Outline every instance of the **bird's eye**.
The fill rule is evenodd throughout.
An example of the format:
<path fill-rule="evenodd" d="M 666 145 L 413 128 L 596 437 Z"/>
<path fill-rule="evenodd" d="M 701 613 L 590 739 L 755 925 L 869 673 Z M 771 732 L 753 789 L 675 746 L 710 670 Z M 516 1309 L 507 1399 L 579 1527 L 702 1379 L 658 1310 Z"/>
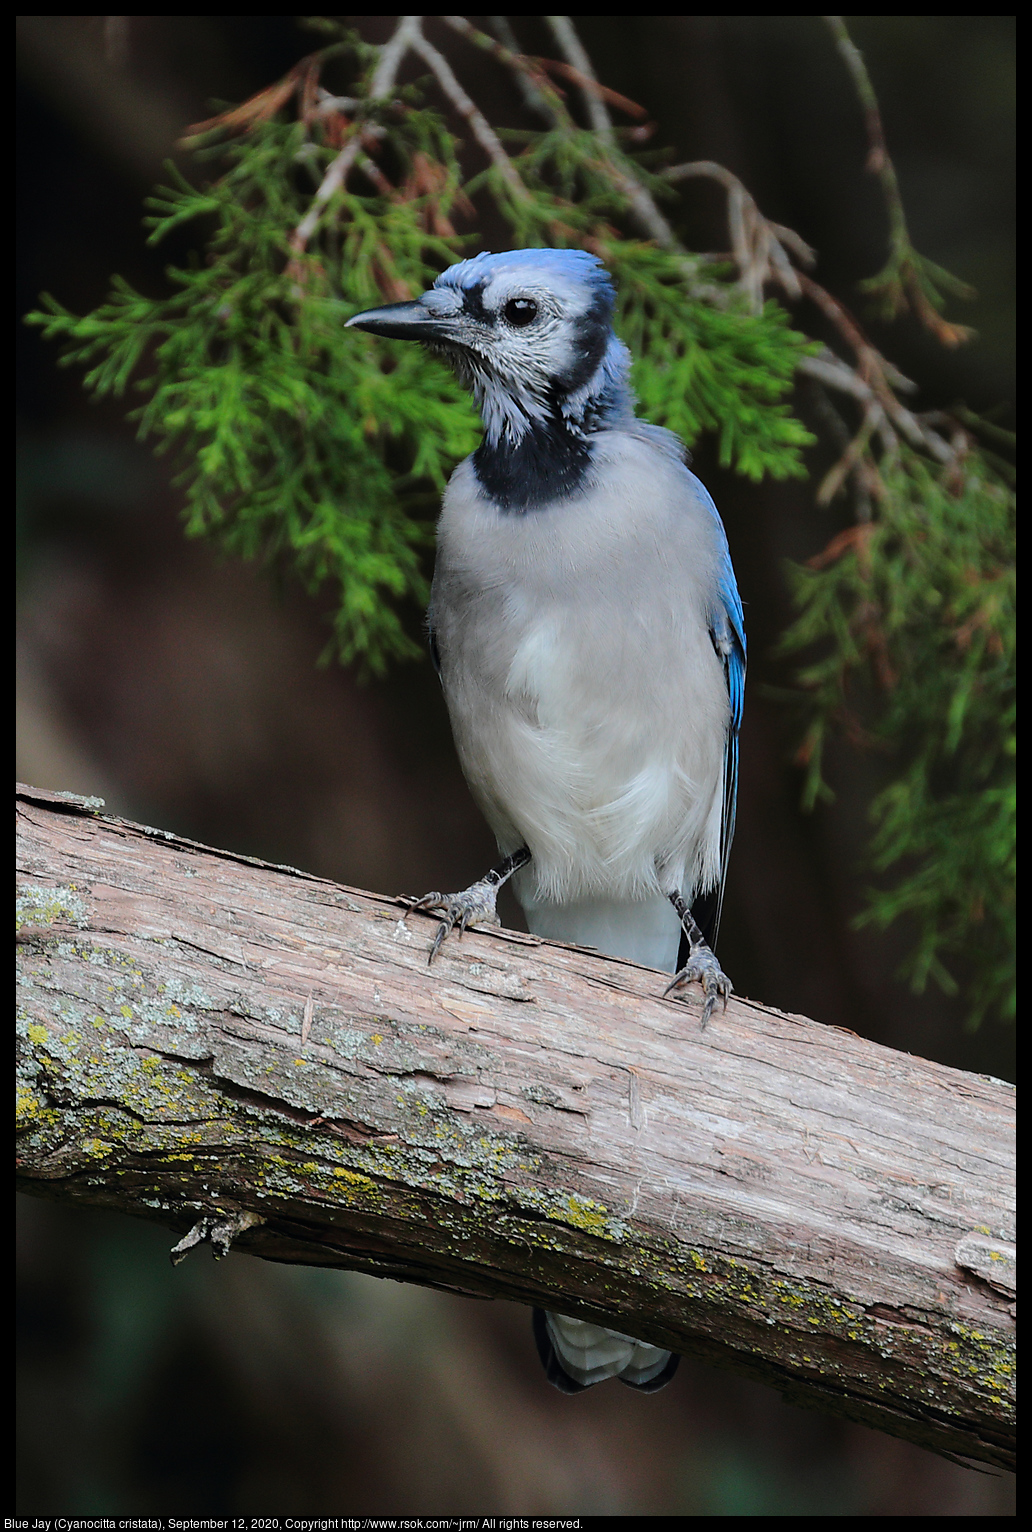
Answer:
<path fill-rule="evenodd" d="M 508 323 L 515 327 L 522 328 L 533 322 L 538 313 L 538 306 L 536 302 L 527 298 L 513 298 L 506 303 L 504 309 L 504 316 Z"/>

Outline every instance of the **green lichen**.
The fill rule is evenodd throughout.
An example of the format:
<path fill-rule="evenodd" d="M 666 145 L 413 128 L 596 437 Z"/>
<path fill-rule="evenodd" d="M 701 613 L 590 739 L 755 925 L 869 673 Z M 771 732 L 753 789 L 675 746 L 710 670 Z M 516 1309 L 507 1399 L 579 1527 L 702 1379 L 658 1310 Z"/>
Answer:
<path fill-rule="evenodd" d="M 52 888 L 30 885 L 24 885 L 16 897 L 16 932 L 20 932 L 26 926 L 74 925 L 84 929 L 88 926 L 88 921 L 85 901 L 73 884 Z"/>
<path fill-rule="evenodd" d="M 16 1132 L 24 1132 L 33 1128 L 56 1128 L 60 1120 L 60 1112 L 55 1108 L 48 1106 L 43 1098 L 25 1082 L 19 1081 L 16 1085 Z"/>
<path fill-rule="evenodd" d="M 571 1194 L 565 1201 L 562 1217 L 563 1221 L 604 1238 L 609 1236 L 610 1223 L 606 1208 L 590 1199 Z"/>
<path fill-rule="evenodd" d="M 344 1179 L 355 1187 L 371 1193 L 375 1190 L 375 1184 L 370 1177 L 366 1176 L 342 1166 L 337 1166 L 332 1168 L 332 1174 L 335 1178 Z"/>

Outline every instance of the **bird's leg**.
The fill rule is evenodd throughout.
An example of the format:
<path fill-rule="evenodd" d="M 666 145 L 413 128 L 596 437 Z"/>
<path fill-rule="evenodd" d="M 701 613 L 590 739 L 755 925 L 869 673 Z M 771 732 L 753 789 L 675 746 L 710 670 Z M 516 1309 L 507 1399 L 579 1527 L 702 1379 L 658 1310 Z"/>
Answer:
<path fill-rule="evenodd" d="M 687 904 L 679 892 L 672 892 L 668 897 L 679 917 L 682 928 L 689 942 L 689 954 L 687 963 L 675 976 L 664 992 L 664 996 L 694 981 L 699 982 L 705 995 L 702 1025 L 706 1025 L 719 998 L 725 1011 L 732 986 L 707 943 Z"/>
<path fill-rule="evenodd" d="M 531 853 L 524 847 L 512 854 L 467 889 L 455 894 L 429 893 L 411 903 L 411 909 L 431 912 L 440 911 L 441 922 L 430 951 L 428 965 L 433 961 L 447 935 L 458 926 L 459 936 L 471 924 L 499 925 L 499 920 L 496 909 L 497 892 L 512 875 L 530 861 Z"/>

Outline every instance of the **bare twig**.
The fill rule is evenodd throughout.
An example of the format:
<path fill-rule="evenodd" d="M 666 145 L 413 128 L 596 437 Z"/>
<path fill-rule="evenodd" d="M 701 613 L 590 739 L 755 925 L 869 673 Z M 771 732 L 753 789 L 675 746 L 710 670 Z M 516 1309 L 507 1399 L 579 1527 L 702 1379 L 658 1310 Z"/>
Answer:
<path fill-rule="evenodd" d="M 318 225 L 320 217 L 326 205 L 341 187 L 349 171 L 361 153 L 363 129 L 356 127 L 355 134 L 341 150 L 329 166 L 307 212 L 294 231 L 290 240 L 290 248 L 296 254 L 302 253 Z M 365 125 L 364 134 L 382 137 L 385 131 L 375 125 Z"/>
<path fill-rule="evenodd" d="M 890 257 L 882 271 L 862 284 L 862 289 L 880 299 L 886 316 L 892 318 L 909 307 L 942 343 L 952 347 L 974 335 L 969 327 L 948 323 L 937 310 L 943 306 L 939 286 L 961 297 L 974 298 L 975 290 L 917 252 L 911 241 L 895 167 L 887 149 L 877 97 L 861 53 L 852 40 L 842 16 L 824 16 L 839 53 L 853 81 L 863 110 L 869 148 L 865 168 L 879 177 L 889 218 Z"/>
<path fill-rule="evenodd" d="M 370 86 L 369 99 L 374 102 L 383 100 L 393 91 L 401 64 L 407 51 L 412 50 L 430 67 L 445 96 L 468 123 L 474 137 L 501 172 L 512 194 L 523 201 L 529 195 L 495 131 L 463 87 L 445 57 L 423 35 L 420 16 L 403 16 L 390 40 L 383 46 Z M 364 142 L 384 137 L 386 129 L 376 124 L 364 124 L 344 146 L 328 168 L 308 210 L 291 237 L 291 248 L 297 255 L 305 249 L 327 204 L 341 187 L 353 165 L 359 161 Z M 362 168 L 383 191 L 382 174 L 372 162 L 362 157 Z M 448 17 L 449 24 L 467 35 L 475 31 L 462 18 Z M 493 45 L 499 51 L 506 52 L 499 43 Z M 517 62 L 514 54 L 507 62 Z"/>
<path fill-rule="evenodd" d="M 554 121 L 554 114 L 549 97 L 549 92 L 543 90 L 530 73 L 522 69 L 515 69 L 514 74 L 517 86 L 527 106 L 551 125 Z M 491 16 L 488 22 L 497 40 L 501 53 L 506 53 L 510 56 L 523 56 L 517 39 L 508 18 L 504 16 Z M 466 26 L 471 34 L 476 31 L 463 17 L 444 17 L 445 21 L 459 32 Z"/>
<path fill-rule="evenodd" d="M 530 196 L 496 133 L 462 86 L 444 56 L 419 32 L 412 42 L 412 47 L 432 69 L 437 80 L 446 96 L 468 123 L 475 138 L 501 173 L 514 196 L 524 201 Z"/>
<path fill-rule="evenodd" d="M 383 139 L 386 130 L 377 124 L 368 123 L 355 126 L 351 137 L 328 167 L 308 209 L 291 237 L 290 246 L 295 256 L 304 251 L 317 226 L 327 204 L 343 185 L 348 174 L 363 150 L 363 140 Z M 401 17 L 394 35 L 383 47 L 370 87 L 370 100 L 381 100 L 393 90 L 399 67 L 407 49 L 419 33 L 420 18 L 416 16 Z"/>
<path fill-rule="evenodd" d="M 839 52 L 852 78 L 863 109 L 869 145 L 866 169 L 880 177 L 890 221 L 890 238 L 894 248 L 905 249 L 911 246 L 896 172 L 886 145 L 878 101 L 861 53 L 852 40 L 841 16 L 824 16 L 825 20 L 835 40 Z"/>
<path fill-rule="evenodd" d="M 625 160 L 617 147 L 602 100 L 607 94 L 595 79 L 588 60 L 567 17 L 556 19 L 567 24 L 558 31 L 568 43 L 571 32 L 578 46 L 572 51 L 579 64 L 566 60 L 568 71 L 584 91 L 586 99 L 599 104 L 609 128 L 609 136 L 603 138 L 604 152 L 594 163 L 594 169 L 609 179 L 629 204 L 629 210 L 645 233 L 666 248 L 676 249 L 678 245 L 675 235 L 647 190 L 635 176 L 630 162 Z M 555 125 L 574 132 L 575 124 L 559 95 L 544 73 L 545 65 L 522 54 L 512 52 L 459 17 L 446 17 L 449 25 L 480 47 L 489 52 L 518 76 L 531 82 L 544 98 Z"/>
<path fill-rule="evenodd" d="M 825 476 L 817 490 L 816 496 L 817 504 L 828 505 L 851 474 L 858 479 L 869 492 L 874 488 L 867 453 L 870 440 L 876 429 L 882 412 L 877 404 L 872 401 L 865 410 L 860 429 L 855 436 L 847 445 L 839 460 Z M 879 479 L 876 493 L 882 489 Z"/>
<path fill-rule="evenodd" d="M 647 110 L 638 103 L 584 74 L 566 61 L 546 58 L 539 58 L 534 61 L 551 75 L 558 75 L 576 85 L 584 92 L 595 95 L 605 103 L 640 121 L 648 117 Z"/>
<path fill-rule="evenodd" d="M 821 355 L 802 358 L 797 365 L 797 371 L 836 392 L 846 394 L 859 401 L 866 402 L 874 397 L 872 388 L 858 374 L 827 347 Z"/>
<path fill-rule="evenodd" d="M 405 53 L 421 33 L 421 16 L 402 16 L 395 32 L 383 48 L 370 85 L 370 97 L 373 101 L 382 99 L 393 90 L 399 68 Z"/>
<path fill-rule="evenodd" d="M 734 259 L 739 271 L 739 284 L 748 296 L 752 310 L 757 313 L 762 307 L 763 288 L 768 281 L 775 280 L 793 301 L 798 301 L 801 291 L 794 267 L 785 247 L 789 248 L 803 266 L 811 266 L 816 261 L 815 253 L 803 239 L 793 231 L 768 220 L 761 214 L 755 201 L 738 177 L 724 167 L 713 161 L 696 161 L 671 167 L 662 172 L 664 179 L 673 182 L 701 176 L 718 181 L 728 192 L 728 221 Z"/>
<path fill-rule="evenodd" d="M 316 91 L 317 103 L 312 115 L 317 118 L 329 116 L 335 113 L 350 115 L 356 112 L 362 106 L 360 101 L 357 97 L 335 96 L 320 86 Z"/>
<path fill-rule="evenodd" d="M 852 347 L 857 359 L 857 373 L 860 380 L 866 383 L 897 430 L 914 446 L 926 450 L 943 463 L 950 461 L 954 455 L 952 447 L 902 405 L 890 385 L 885 359 L 865 337 L 856 322 L 840 302 L 804 273 L 799 273 L 799 280 L 804 292 L 828 317 Z"/>
<path fill-rule="evenodd" d="M 634 172 L 633 164 L 620 154 L 610 119 L 589 59 L 568 17 L 548 17 L 549 25 L 569 65 L 583 77 L 583 92 L 587 109 L 594 128 L 605 151 L 599 162 L 617 189 L 628 202 L 631 212 L 647 235 L 665 248 L 678 250 L 679 244 L 673 230 L 647 189 Z"/>
<path fill-rule="evenodd" d="M 581 88 L 589 105 L 589 111 L 606 124 L 606 132 L 598 134 L 605 151 L 595 162 L 594 168 L 609 179 L 628 202 L 630 211 L 644 232 L 666 248 L 677 249 L 678 243 L 672 229 L 648 191 L 633 173 L 633 165 L 620 154 L 604 103 L 607 93 L 595 78 L 588 58 L 568 18 L 549 18 L 561 47 L 567 53 L 565 69 Z M 465 18 L 449 16 L 444 18 L 453 29 L 492 55 L 518 77 L 527 81 L 540 93 L 555 125 L 574 132 L 575 124 L 559 95 L 545 74 L 543 64 L 508 48 L 471 25 Z M 627 102 L 626 107 L 633 109 L 636 103 Z"/>
<path fill-rule="evenodd" d="M 899 402 L 894 390 L 909 391 L 915 387 L 869 342 L 848 310 L 805 272 L 793 266 L 787 253 L 790 249 L 804 267 L 812 265 L 816 254 L 794 231 L 765 219 L 748 191 L 734 174 L 714 161 L 699 161 L 671 167 L 663 173 L 667 180 L 677 181 L 697 176 L 713 178 L 727 189 L 729 231 L 740 283 L 756 312 L 762 304 L 762 290 L 767 281 L 775 280 L 792 300 L 805 295 L 821 309 L 856 355 L 856 371 L 851 371 L 832 356 L 802 359 L 797 370 L 864 403 L 864 426 L 854 443 L 869 440 L 868 423 L 885 445 L 892 433 L 889 421 L 914 446 L 927 450 L 942 463 L 952 459 L 953 448 Z M 825 479 L 823 488 L 841 471 L 846 472 L 860 464 L 858 455 L 845 464 L 840 462 Z"/>
<path fill-rule="evenodd" d="M 547 16 L 546 20 L 567 64 L 573 68 L 580 77 L 581 91 L 592 128 L 603 143 L 612 149 L 616 142 L 612 123 L 589 57 L 569 17 L 563 16 Z"/>
<path fill-rule="evenodd" d="M 849 451 L 852 439 L 851 434 L 844 420 L 833 402 L 824 383 L 812 377 L 808 391 L 812 407 L 824 428 L 825 433 L 838 448 L 841 460 Z M 872 505 L 867 476 L 859 469 L 851 474 L 857 523 L 868 523 L 872 518 Z"/>
<path fill-rule="evenodd" d="M 519 50 L 517 40 L 508 24 L 503 28 L 501 24 L 506 18 L 492 18 L 501 41 L 475 27 L 463 16 L 446 16 L 441 18 L 448 26 L 475 46 L 488 53 L 512 73 L 522 94 L 535 111 L 546 117 L 550 125 L 571 122 L 561 97 L 539 64 Z"/>
<path fill-rule="evenodd" d="M 612 182 L 627 200 L 632 213 L 645 233 L 663 247 L 683 251 L 670 225 L 647 190 L 625 166 L 628 162 L 618 163 L 614 158 L 610 158 L 607 166 Z"/>

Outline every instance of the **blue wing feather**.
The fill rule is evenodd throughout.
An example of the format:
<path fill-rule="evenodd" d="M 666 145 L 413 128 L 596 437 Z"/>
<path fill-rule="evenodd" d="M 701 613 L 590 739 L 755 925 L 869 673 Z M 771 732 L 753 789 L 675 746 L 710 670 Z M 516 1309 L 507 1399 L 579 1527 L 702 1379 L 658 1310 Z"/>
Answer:
<path fill-rule="evenodd" d="M 730 719 L 724 754 L 724 780 L 720 856 L 720 870 L 710 945 L 715 945 L 721 912 L 730 851 L 735 827 L 739 755 L 739 734 L 743 716 L 746 667 L 746 643 L 743 606 L 735 577 L 723 524 L 708 492 L 696 481 L 703 502 L 711 512 L 718 530 L 722 555 L 714 607 L 710 615 L 709 626 L 712 642 L 723 663 L 730 707 Z"/>

